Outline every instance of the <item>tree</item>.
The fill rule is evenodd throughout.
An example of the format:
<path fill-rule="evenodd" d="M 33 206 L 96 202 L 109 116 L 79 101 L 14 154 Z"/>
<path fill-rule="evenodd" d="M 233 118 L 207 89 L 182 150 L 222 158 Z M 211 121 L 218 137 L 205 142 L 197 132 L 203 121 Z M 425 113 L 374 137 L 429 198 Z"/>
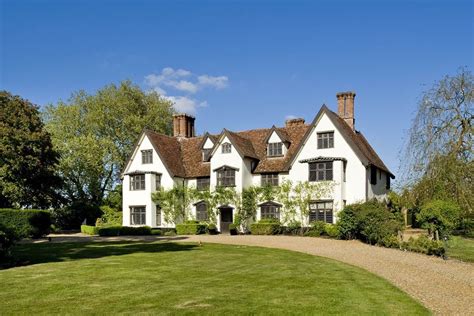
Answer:
<path fill-rule="evenodd" d="M 88 94 L 84 91 L 75 92 L 67 103 L 61 101 L 54 105 L 48 106 L 45 112 L 46 127 L 52 136 L 53 143 L 61 155 L 59 166 L 60 173 L 65 182 L 63 194 L 71 204 L 79 202 L 99 206 L 103 201 L 104 196 L 119 183 L 120 175 L 139 135 L 145 127 L 168 135 L 171 131 L 171 127 L 173 110 L 172 103 L 164 99 L 154 92 L 146 93 L 129 81 L 123 81 L 118 86 L 113 84 L 106 86 L 93 94 Z"/>
<path fill-rule="evenodd" d="M 441 235 L 443 237 L 450 235 L 453 229 L 457 226 L 460 219 L 460 211 L 459 206 L 452 202 L 443 201 L 439 200 L 434 200 L 423 205 L 419 214 L 417 214 L 417 219 L 422 225 L 422 227 L 428 229 L 431 234 L 435 234 L 437 230 Z"/>
<path fill-rule="evenodd" d="M 473 181 L 474 167 L 473 163 L 474 153 L 473 149 L 474 91 L 474 78 L 471 72 L 465 68 L 461 68 L 455 76 L 447 76 L 434 84 L 433 88 L 424 93 L 418 106 L 417 113 L 408 135 L 408 140 L 402 158 L 402 182 L 412 189 L 413 199 L 422 204 L 428 200 L 438 198 L 454 200 L 468 213 L 472 213 L 474 202 L 474 188 Z"/>
<path fill-rule="evenodd" d="M 18 96 L 14 96 L 6 91 L 0 91 L 0 207 L 26 207 L 45 208 L 56 202 L 57 197 L 55 190 L 60 184 L 60 180 L 55 171 L 59 158 L 58 153 L 54 150 L 49 133 L 45 130 L 37 107 L 28 101 Z"/>

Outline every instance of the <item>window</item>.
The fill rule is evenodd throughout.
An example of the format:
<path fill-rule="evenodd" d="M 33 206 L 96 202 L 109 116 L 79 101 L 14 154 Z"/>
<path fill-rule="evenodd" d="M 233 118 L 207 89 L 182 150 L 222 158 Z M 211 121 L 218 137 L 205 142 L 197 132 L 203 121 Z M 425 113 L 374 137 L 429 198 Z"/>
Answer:
<path fill-rule="evenodd" d="M 374 185 L 377 184 L 377 168 L 375 166 L 371 165 L 370 168 L 370 184 Z"/>
<path fill-rule="evenodd" d="M 346 172 L 347 162 L 345 161 L 343 161 L 343 182 L 346 182 Z"/>
<path fill-rule="evenodd" d="M 261 186 L 278 186 L 279 184 L 279 174 L 277 173 L 272 173 L 270 174 L 261 174 Z"/>
<path fill-rule="evenodd" d="M 333 163 L 334 162 L 331 161 L 327 162 L 319 162 L 309 163 L 309 181 L 326 181 L 333 180 Z"/>
<path fill-rule="evenodd" d="M 386 174 L 386 189 L 389 190 L 390 190 L 390 185 L 391 185 L 390 183 L 391 179 L 389 174 L 387 172 Z"/>
<path fill-rule="evenodd" d="M 268 146 L 267 150 L 267 154 L 269 157 L 282 156 L 283 154 L 283 144 L 280 142 L 276 143 L 269 143 Z"/>
<path fill-rule="evenodd" d="M 223 143 L 222 146 L 222 153 L 231 153 L 231 144 L 229 143 Z"/>
<path fill-rule="evenodd" d="M 155 177 L 155 189 L 156 191 L 160 190 L 161 186 L 161 176 L 160 174 L 156 174 Z"/>
<path fill-rule="evenodd" d="M 142 164 L 149 164 L 153 163 L 153 151 L 151 150 L 143 150 L 141 151 L 142 155 Z"/>
<path fill-rule="evenodd" d="M 198 202 L 200 203 L 196 204 L 196 220 L 201 221 L 206 221 L 208 220 L 208 216 L 207 205 L 205 202 Z"/>
<path fill-rule="evenodd" d="M 130 175 L 130 189 L 131 191 L 140 190 L 145 190 L 145 174 L 136 174 L 134 175 Z"/>
<path fill-rule="evenodd" d="M 202 191 L 209 190 L 210 184 L 210 177 L 204 177 L 202 178 L 197 178 L 197 190 Z"/>
<path fill-rule="evenodd" d="M 334 146 L 334 132 L 325 132 L 323 133 L 318 133 L 317 136 L 318 140 L 317 147 L 318 149 L 333 148 Z"/>
<path fill-rule="evenodd" d="M 146 223 L 146 210 L 145 206 L 132 206 L 134 207 L 130 207 L 130 224 L 133 225 L 145 225 Z"/>
<path fill-rule="evenodd" d="M 217 186 L 221 186 L 226 187 L 235 186 L 235 170 L 227 167 L 224 167 L 217 171 Z"/>
<path fill-rule="evenodd" d="M 269 204 L 264 204 L 260 206 L 261 210 L 261 219 L 280 219 L 280 206 L 277 205 L 272 203 L 267 203 Z"/>
<path fill-rule="evenodd" d="M 310 223 L 314 221 L 323 221 L 327 223 L 333 223 L 333 201 L 318 201 L 314 202 L 311 202 L 309 206 L 310 211 L 309 216 L 309 221 Z"/>
<path fill-rule="evenodd" d="M 156 205 L 156 216 L 155 220 L 156 226 L 161 226 L 161 214 L 162 216 L 161 207 L 158 205 Z"/>
<path fill-rule="evenodd" d="M 212 149 L 203 149 L 202 152 L 202 158 L 203 162 L 208 162 L 210 160 L 210 156 Z"/>

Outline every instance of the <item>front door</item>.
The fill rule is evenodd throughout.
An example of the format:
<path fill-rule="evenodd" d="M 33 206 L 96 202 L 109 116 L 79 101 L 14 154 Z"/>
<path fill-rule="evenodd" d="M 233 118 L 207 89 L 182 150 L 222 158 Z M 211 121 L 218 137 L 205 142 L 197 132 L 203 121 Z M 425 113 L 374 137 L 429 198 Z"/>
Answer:
<path fill-rule="evenodd" d="M 232 222 L 233 224 L 233 209 L 231 208 L 220 208 L 220 229 L 221 233 L 229 233 L 229 226 Z"/>

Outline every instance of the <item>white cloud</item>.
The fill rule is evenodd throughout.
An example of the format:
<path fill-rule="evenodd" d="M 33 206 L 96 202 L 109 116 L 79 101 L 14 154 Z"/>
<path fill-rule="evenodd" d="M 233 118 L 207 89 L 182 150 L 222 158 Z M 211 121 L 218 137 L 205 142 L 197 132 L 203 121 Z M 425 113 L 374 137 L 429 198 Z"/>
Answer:
<path fill-rule="evenodd" d="M 185 113 L 194 114 L 199 107 L 204 107 L 208 106 L 207 101 L 201 101 L 191 97 L 189 95 L 194 94 L 206 88 L 210 88 L 218 90 L 226 88 L 228 86 L 229 80 L 227 76 L 212 76 L 207 74 L 197 75 L 194 74 L 190 71 L 183 69 L 174 69 L 170 67 L 162 68 L 161 74 L 150 74 L 144 77 L 144 82 L 151 90 L 156 92 L 173 102 L 176 111 Z M 173 95 L 168 95 L 169 90 L 174 90 Z M 176 95 L 178 94 L 186 94 L 184 95 Z"/>
<path fill-rule="evenodd" d="M 216 76 L 202 75 L 198 77 L 198 82 L 202 87 L 206 86 L 213 87 L 217 89 L 222 89 L 228 86 L 228 77 L 226 76 Z"/>

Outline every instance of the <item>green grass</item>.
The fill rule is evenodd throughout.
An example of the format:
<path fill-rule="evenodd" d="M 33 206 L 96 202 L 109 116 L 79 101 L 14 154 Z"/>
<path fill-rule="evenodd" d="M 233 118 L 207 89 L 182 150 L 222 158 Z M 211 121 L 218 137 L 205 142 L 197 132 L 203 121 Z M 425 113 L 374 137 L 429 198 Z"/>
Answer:
<path fill-rule="evenodd" d="M 108 243 L 23 244 L 16 247 L 15 254 L 20 260 L 29 260 L 29 265 L 0 271 L 1 288 L 0 295 L 0 314 L 137 314 L 244 314 L 248 315 L 297 314 L 353 314 L 407 315 L 430 314 L 423 306 L 387 281 L 359 268 L 328 259 L 283 250 L 252 247 L 205 244 L 201 247 L 190 243 L 138 242 L 106 242 Z"/>
<path fill-rule="evenodd" d="M 448 243 L 447 256 L 469 262 L 474 262 L 474 239 L 470 239 L 457 236 L 453 236 Z"/>

